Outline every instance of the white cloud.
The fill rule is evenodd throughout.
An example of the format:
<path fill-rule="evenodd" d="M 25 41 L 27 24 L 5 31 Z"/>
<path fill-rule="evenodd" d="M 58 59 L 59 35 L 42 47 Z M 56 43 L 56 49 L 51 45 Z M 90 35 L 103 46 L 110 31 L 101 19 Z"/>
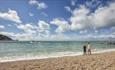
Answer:
<path fill-rule="evenodd" d="M 47 16 L 49 15 L 44 12 L 43 12 L 40 14 L 46 17 L 49 17 Z"/>
<path fill-rule="evenodd" d="M 14 36 L 15 33 L 11 32 L 7 32 L 1 31 L 0 34 L 8 36 Z"/>
<path fill-rule="evenodd" d="M 30 12 L 29 15 L 30 16 L 34 16 L 34 14 Z"/>
<path fill-rule="evenodd" d="M 40 20 L 39 20 L 37 28 L 37 34 L 38 38 L 36 39 L 42 39 L 40 38 L 44 39 L 43 38 L 49 37 L 50 33 L 50 24 L 47 23 L 47 22 Z"/>
<path fill-rule="evenodd" d="M 32 5 L 39 3 L 35 0 L 30 0 L 29 3 L 29 4 L 33 4 Z"/>
<path fill-rule="evenodd" d="M 93 32 L 97 33 L 100 31 L 96 30 Z"/>
<path fill-rule="evenodd" d="M 90 8 L 94 8 L 102 6 L 101 0 L 87 0 L 85 4 L 86 7 Z"/>
<path fill-rule="evenodd" d="M 37 26 L 29 24 L 15 24 L 17 28 L 24 31 L 24 32 L 19 33 L 7 32 L 1 31 L 0 34 L 2 34 L 10 37 L 15 40 L 25 41 L 32 40 L 42 40 L 39 38 L 43 38 L 41 39 L 45 38 L 44 39 L 48 37 L 49 37 L 50 32 L 49 31 L 49 25 L 43 21 L 40 21 L 40 22 L 39 26 Z M 43 30 L 41 31 L 40 31 L 41 28 Z M 39 29 L 39 30 L 38 30 L 38 29 Z"/>
<path fill-rule="evenodd" d="M 115 35 L 111 34 L 101 34 L 98 35 L 96 34 L 97 35 L 93 34 L 79 35 L 75 35 L 77 34 L 69 36 L 71 38 L 68 40 L 77 41 L 96 41 L 94 40 L 99 41 L 97 40 L 101 41 L 114 40 L 115 42 Z"/>
<path fill-rule="evenodd" d="M 35 0 L 30 0 L 29 3 L 31 5 L 36 5 L 38 9 L 46 9 L 48 6 L 43 2 L 39 2 Z"/>
<path fill-rule="evenodd" d="M 14 39 L 14 37 L 15 33 L 11 32 L 9 32 L 1 31 L 0 34 L 7 36 L 13 39 Z"/>
<path fill-rule="evenodd" d="M 23 30 L 24 32 L 32 34 L 32 33 L 36 33 L 35 29 L 34 31 L 35 27 L 30 24 L 16 24 L 17 28 Z"/>
<path fill-rule="evenodd" d="M 9 24 L 7 26 L 11 27 L 13 25 Z"/>
<path fill-rule="evenodd" d="M 39 29 L 41 31 L 49 30 L 50 29 L 50 25 L 44 21 L 40 20 L 38 23 Z"/>
<path fill-rule="evenodd" d="M 50 36 L 48 40 L 59 41 L 67 41 L 71 39 L 70 37 L 64 34 L 54 34 Z"/>
<path fill-rule="evenodd" d="M 5 27 L 6 26 L 0 25 L 0 29 L 4 29 Z"/>
<path fill-rule="evenodd" d="M 114 31 L 115 30 L 115 26 L 112 26 L 110 29 Z"/>
<path fill-rule="evenodd" d="M 24 32 L 23 33 L 19 33 L 7 32 L 1 31 L 0 34 L 8 36 L 14 40 L 24 41 L 28 41 L 35 40 L 33 41 L 44 40 L 49 40 L 45 38 L 49 38 L 49 33 L 50 32 L 46 31 L 43 33 L 39 33 L 38 35 L 36 34 Z"/>
<path fill-rule="evenodd" d="M 76 9 L 72 11 L 72 16 L 71 16 L 69 21 L 70 21 L 70 25 L 69 22 L 65 20 L 63 19 L 57 18 L 52 20 L 50 23 L 57 26 L 57 27 L 55 31 L 56 32 L 58 33 L 55 35 L 50 35 L 50 24 L 47 23 L 47 22 L 40 20 L 38 23 L 38 25 L 34 25 L 27 23 L 29 24 L 20 24 L 22 23 L 16 24 L 17 28 L 22 30 L 25 32 L 23 33 L 18 33 L 4 32 L 0 32 L 0 34 L 3 34 L 8 35 L 15 39 L 24 40 L 81 40 L 81 38 L 85 40 L 92 39 L 97 39 L 99 40 L 104 39 L 102 40 L 109 39 L 113 39 L 111 38 L 115 39 L 115 35 L 114 28 L 112 28 L 110 27 L 115 27 L 115 3 L 112 3 L 107 6 L 103 7 L 101 7 L 97 8 L 95 12 L 91 13 L 90 14 L 90 9 L 89 9 L 84 6 L 80 6 L 80 8 L 76 8 Z M 107 34 L 98 34 L 99 31 L 98 28 L 104 28 L 102 27 L 107 27 L 112 29 L 113 32 L 109 34 L 105 33 Z M 62 33 L 67 31 L 70 30 L 75 30 L 79 31 L 80 35 L 72 36 L 67 36 Z M 89 34 L 91 33 L 87 34 L 88 32 L 88 29 L 94 30 L 94 34 L 92 33 L 93 34 Z M 36 4 L 37 0 L 36 2 L 32 2 L 31 4 Z M 0 28 L 4 28 L 5 27 L 1 27 L 0 25 Z M 72 10 L 70 9 L 68 8 L 68 10 Z M 86 34 L 88 35 L 84 35 L 86 36 L 83 35 Z"/>
<path fill-rule="evenodd" d="M 115 13 L 115 3 L 111 3 L 109 6 L 98 8 L 92 16 L 93 16 L 93 19 L 92 19 L 94 22 L 94 24 L 97 28 L 102 27 L 106 27 L 115 26 L 115 15 L 114 17 Z M 98 22 L 97 23 L 97 21 L 98 21 Z"/>
<path fill-rule="evenodd" d="M 113 32 L 112 35 L 115 35 L 115 32 Z"/>
<path fill-rule="evenodd" d="M 81 30 L 80 33 L 81 34 L 87 33 L 87 30 Z"/>
<path fill-rule="evenodd" d="M 68 6 L 63 7 L 69 12 L 72 13 L 72 11 L 70 7 Z"/>
<path fill-rule="evenodd" d="M 7 32 L 2 32 L 4 31 L 0 32 L 0 34 L 7 36 L 13 39 L 13 40 L 26 41 L 30 40 L 34 40 L 34 36 L 32 34 L 24 33 L 19 33 Z"/>
<path fill-rule="evenodd" d="M 76 1 L 75 0 L 71 0 L 71 5 L 74 6 L 75 6 Z"/>
<path fill-rule="evenodd" d="M 44 3 L 42 2 L 37 4 L 38 7 L 36 8 L 41 9 L 46 9 L 47 7 L 48 6 Z"/>
<path fill-rule="evenodd" d="M 69 40 L 71 39 L 67 36 L 63 34 L 58 34 L 47 36 L 44 34 L 37 35 L 37 36 L 32 34 L 26 33 L 17 33 L 9 32 L 5 32 L 1 31 L 0 34 L 5 35 L 10 37 L 14 40 L 24 41 L 35 40 L 35 41 L 38 40 L 43 41 L 41 40 L 47 41 L 48 39 L 48 41 L 52 40 L 56 41 Z"/>
<path fill-rule="evenodd" d="M 92 29 L 96 29 L 105 27 L 109 27 L 108 28 L 112 26 L 115 26 L 115 15 L 114 17 L 115 13 L 115 3 L 111 3 L 110 5 L 104 7 L 100 7 L 97 9 L 96 10 L 94 13 L 90 13 L 90 10 L 84 6 L 80 6 L 79 10 L 78 8 L 73 11 L 72 14 L 72 15 L 70 19 L 71 25 L 71 29 L 73 30 L 77 30 L 90 29 L 88 28 Z"/>
<path fill-rule="evenodd" d="M 21 23 L 21 22 L 20 18 L 15 10 L 13 10 L 9 9 L 8 12 L 0 12 L 0 18 L 7 20 L 9 20 L 17 23 Z"/>
<path fill-rule="evenodd" d="M 72 13 L 72 15 L 70 19 L 71 25 L 71 29 L 74 30 L 79 30 L 86 29 L 92 27 L 92 23 L 91 20 L 90 22 L 91 18 L 92 17 L 88 16 L 89 10 L 90 9 L 88 9 L 84 6 L 80 6 L 80 8 L 79 9 L 75 9 Z"/>
<path fill-rule="evenodd" d="M 18 30 L 19 29 L 24 31 L 20 33 L 15 33 L 14 37 L 15 36 L 14 38 L 18 40 L 38 40 L 42 38 L 42 39 L 45 38 L 49 37 L 50 33 L 49 29 L 50 31 L 50 25 L 44 21 L 40 20 L 38 23 L 38 25 L 32 25 L 32 23 L 22 24 L 23 23 L 17 24 L 15 24 Z"/>
<path fill-rule="evenodd" d="M 26 25 L 22 24 L 17 25 L 17 28 L 24 29 L 24 30 L 29 29 L 33 29 L 34 27 L 30 24 L 24 24 Z"/>
<path fill-rule="evenodd" d="M 24 41 L 34 40 L 34 35 L 26 33 L 18 33 L 14 35 L 14 38 L 15 40 Z"/>
<path fill-rule="evenodd" d="M 67 31 L 70 29 L 70 26 L 67 21 L 66 21 L 62 19 L 56 18 L 57 19 L 52 19 L 54 20 L 49 23 L 56 25 L 57 26 L 58 26 L 56 30 L 55 31 L 55 32 L 60 33 Z"/>
<path fill-rule="evenodd" d="M 28 40 L 32 41 L 30 40 L 39 41 L 37 40 L 42 41 L 44 40 L 45 41 L 49 40 L 48 41 L 52 40 L 50 41 L 84 41 L 88 40 L 86 41 L 91 40 L 114 40 L 115 42 L 115 32 L 108 34 L 101 34 L 99 35 L 95 34 L 97 35 L 93 34 L 88 34 L 84 36 L 85 35 L 75 35 L 77 34 L 69 36 L 64 34 L 53 34 L 49 36 L 44 35 L 46 34 L 41 35 L 43 34 L 39 35 L 37 35 L 26 33 L 20 33 L 6 32 L 1 31 L 0 34 L 8 36 L 15 40 L 26 41 L 30 41 Z"/>

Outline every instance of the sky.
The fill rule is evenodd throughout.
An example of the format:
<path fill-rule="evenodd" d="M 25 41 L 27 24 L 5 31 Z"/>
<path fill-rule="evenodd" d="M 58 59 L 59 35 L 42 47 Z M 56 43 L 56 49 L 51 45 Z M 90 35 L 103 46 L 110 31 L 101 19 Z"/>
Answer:
<path fill-rule="evenodd" d="M 10 37 L 15 40 L 25 41 L 30 40 L 40 41 L 43 40 L 48 41 L 53 40 L 60 41 L 67 40 L 65 41 L 72 40 L 70 41 L 77 40 L 79 41 L 84 40 L 115 40 L 115 1 L 113 0 L 0 0 L 0 34 L 2 34 Z"/>

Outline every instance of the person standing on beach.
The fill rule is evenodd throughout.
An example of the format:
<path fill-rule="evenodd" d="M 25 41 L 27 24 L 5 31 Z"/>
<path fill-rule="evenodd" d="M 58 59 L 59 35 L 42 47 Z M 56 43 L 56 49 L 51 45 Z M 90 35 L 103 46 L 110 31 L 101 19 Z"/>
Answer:
<path fill-rule="evenodd" d="M 91 55 L 91 46 L 89 42 L 88 41 L 87 50 L 87 54 L 90 55 Z"/>
<path fill-rule="evenodd" d="M 86 55 L 87 47 L 85 44 L 83 47 L 83 54 Z"/>

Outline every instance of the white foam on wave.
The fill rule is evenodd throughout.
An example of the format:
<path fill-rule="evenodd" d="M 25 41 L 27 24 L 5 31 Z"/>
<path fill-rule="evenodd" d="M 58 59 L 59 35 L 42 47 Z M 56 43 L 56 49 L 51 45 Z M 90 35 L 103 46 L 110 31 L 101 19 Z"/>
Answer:
<path fill-rule="evenodd" d="M 0 62 L 7 62 L 16 61 L 27 60 L 40 59 L 53 58 L 61 57 L 68 56 L 72 56 L 81 55 L 83 53 L 79 52 L 75 53 L 76 52 L 56 52 L 58 53 L 54 53 L 46 55 L 33 55 L 35 56 L 31 55 L 20 56 L 6 57 L 0 58 Z"/>
<path fill-rule="evenodd" d="M 84 54 L 81 52 L 57 52 L 59 53 L 55 53 L 47 55 L 39 55 L 33 56 L 31 55 L 21 56 L 7 57 L 0 58 L 0 62 L 6 62 L 17 61 L 28 60 L 41 59 L 54 58 L 68 56 L 76 56 Z M 93 50 L 92 54 L 93 52 L 93 54 L 96 53 L 102 53 L 115 51 L 115 49 L 107 49 L 105 50 Z"/>

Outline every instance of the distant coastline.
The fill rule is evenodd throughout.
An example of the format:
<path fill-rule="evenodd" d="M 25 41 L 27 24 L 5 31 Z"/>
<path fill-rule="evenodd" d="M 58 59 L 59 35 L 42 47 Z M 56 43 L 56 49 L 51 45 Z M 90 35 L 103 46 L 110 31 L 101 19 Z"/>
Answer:
<path fill-rule="evenodd" d="M 14 40 L 9 37 L 5 35 L 0 34 L 0 41 L 12 41 Z"/>

